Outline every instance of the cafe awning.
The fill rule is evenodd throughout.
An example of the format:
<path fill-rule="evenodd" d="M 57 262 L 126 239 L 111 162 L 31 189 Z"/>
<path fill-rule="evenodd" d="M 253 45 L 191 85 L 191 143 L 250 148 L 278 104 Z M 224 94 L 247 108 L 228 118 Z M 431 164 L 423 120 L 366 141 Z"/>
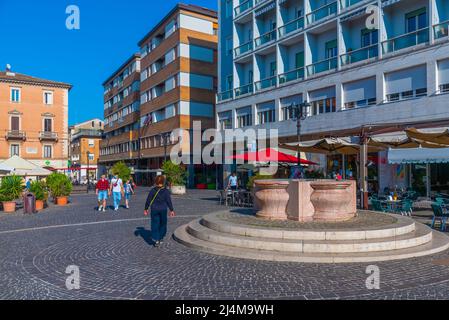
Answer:
<path fill-rule="evenodd" d="M 449 163 L 449 148 L 430 149 L 428 148 L 416 148 L 414 149 L 390 149 L 388 152 L 388 160 L 390 164 L 420 164 L 445 163 Z"/>
<path fill-rule="evenodd" d="M 414 139 L 421 141 L 426 141 L 424 142 L 442 145 L 449 146 L 449 130 L 446 130 L 442 132 L 425 132 L 419 131 L 413 128 L 411 129 L 404 130 L 409 138 Z"/>
<path fill-rule="evenodd" d="M 328 154 L 337 153 L 350 155 L 351 154 L 359 154 L 360 145 L 350 142 L 340 138 L 326 138 L 318 141 L 305 142 L 298 144 L 281 144 L 280 147 L 289 150 L 296 151 L 300 150 L 302 152 L 309 153 Z M 374 148 L 378 149 L 377 147 Z"/>

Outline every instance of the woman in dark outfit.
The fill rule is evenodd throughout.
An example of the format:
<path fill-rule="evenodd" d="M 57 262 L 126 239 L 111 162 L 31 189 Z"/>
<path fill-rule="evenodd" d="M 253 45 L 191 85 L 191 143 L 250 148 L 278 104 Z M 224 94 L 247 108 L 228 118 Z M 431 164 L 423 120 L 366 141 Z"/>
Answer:
<path fill-rule="evenodd" d="M 172 203 L 170 191 L 164 188 L 165 184 L 165 176 L 157 176 L 155 183 L 155 187 L 150 191 L 146 201 L 144 213 L 146 217 L 148 214 L 148 209 L 150 209 L 151 215 L 151 228 L 152 238 L 155 247 L 159 247 L 167 233 L 167 211 L 169 210 L 170 217 L 174 217 L 175 215 L 174 209 Z"/>

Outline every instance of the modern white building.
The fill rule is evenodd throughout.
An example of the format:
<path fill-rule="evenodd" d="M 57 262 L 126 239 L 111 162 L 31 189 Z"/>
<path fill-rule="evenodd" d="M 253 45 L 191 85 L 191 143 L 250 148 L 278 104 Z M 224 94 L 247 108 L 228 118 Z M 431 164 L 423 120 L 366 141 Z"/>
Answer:
<path fill-rule="evenodd" d="M 284 142 L 295 142 L 297 134 L 296 122 L 291 120 L 289 106 L 307 101 L 311 106 L 307 119 L 302 121 L 301 140 L 311 140 L 327 136 L 349 137 L 360 136 L 362 128 L 396 124 L 401 125 L 413 124 L 418 127 L 439 130 L 449 123 L 449 95 L 449 0 L 245 0 L 219 0 L 220 33 L 219 38 L 219 92 L 217 96 L 216 121 L 219 129 L 249 127 L 278 129 L 280 140 Z M 407 166 L 405 175 L 397 176 L 405 181 L 391 181 L 387 173 L 391 170 L 387 152 L 381 152 L 377 157 L 375 174 L 371 174 L 375 189 L 382 189 L 393 184 L 413 184 L 413 166 Z M 336 161 L 327 159 L 327 166 L 338 166 Z M 446 185 L 449 191 L 449 172 L 445 172 Z"/>

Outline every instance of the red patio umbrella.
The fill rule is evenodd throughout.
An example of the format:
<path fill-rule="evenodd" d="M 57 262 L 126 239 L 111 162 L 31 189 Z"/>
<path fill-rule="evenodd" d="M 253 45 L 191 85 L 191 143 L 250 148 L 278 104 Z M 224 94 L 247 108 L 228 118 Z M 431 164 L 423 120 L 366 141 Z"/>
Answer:
<path fill-rule="evenodd" d="M 280 152 L 274 149 L 267 149 L 254 152 L 247 152 L 243 154 L 234 155 L 230 158 L 237 160 L 242 159 L 245 161 L 260 162 L 274 162 L 289 163 L 293 163 L 298 164 L 298 159 L 297 157 Z M 307 160 L 301 159 L 300 162 L 303 165 L 318 165 L 318 164 Z"/>

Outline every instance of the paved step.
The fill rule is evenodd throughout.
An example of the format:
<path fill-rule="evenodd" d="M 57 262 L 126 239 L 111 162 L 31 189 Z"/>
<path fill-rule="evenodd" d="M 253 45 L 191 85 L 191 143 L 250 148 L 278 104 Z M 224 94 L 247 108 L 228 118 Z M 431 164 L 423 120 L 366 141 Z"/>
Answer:
<path fill-rule="evenodd" d="M 422 245 L 432 240 L 432 230 L 424 225 L 417 225 L 415 231 L 399 236 L 375 239 L 357 240 L 300 240 L 282 239 L 262 237 L 252 237 L 223 233 L 208 228 L 200 223 L 201 219 L 198 219 L 188 224 L 186 231 L 193 236 L 202 240 L 233 247 L 262 250 L 269 250 L 281 252 L 316 253 L 346 253 L 367 252 L 403 249 Z"/>
<path fill-rule="evenodd" d="M 437 231 L 432 231 L 432 241 L 422 245 L 410 248 L 384 251 L 357 253 L 314 253 L 292 252 L 280 252 L 264 250 L 238 248 L 199 239 L 193 236 L 187 232 L 188 225 L 184 225 L 177 229 L 174 234 L 174 238 L 180 243 L 193 249 L 212 254 L 237 258 L 259 260 L 286 262 L 313 263 L 366 263 L 413 258 L 435 254 L 449 249 L 449 237 Z"/>
<path fill-rule="evenodd" d="M 233 234 L 238 236 L 257 237 L 263 237 L 275 239 L 306 240 L 360 240 L 385 238 L 398 236 L 410 233 L 415 230 L 415 222 L 410 218 L 394 215 L 398 221 L 394 224 L 376 228 L 367 228 L 355 230 L 298 230 L 271 228 L 271 229 L 260 227 L 233 223 L 220 219 L 220 213 L 205 215 L 202 219 L 201 224 L 213 230 L 223 233 Z"/>

